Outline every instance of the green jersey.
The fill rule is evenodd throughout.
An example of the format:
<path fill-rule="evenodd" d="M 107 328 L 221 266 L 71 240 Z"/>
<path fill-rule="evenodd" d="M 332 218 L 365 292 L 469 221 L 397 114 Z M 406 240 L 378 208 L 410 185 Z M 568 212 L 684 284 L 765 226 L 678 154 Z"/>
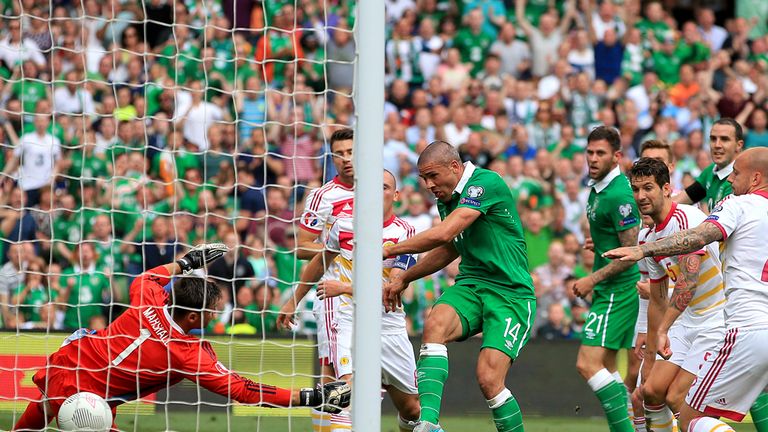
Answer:
<path fill-rule="evenodd" d="M 706 190 L 706 195 L 704 201 L 707 207 L 707 212 L 711 211 L 718 202 L 732 193 L 732 185 L 726 180 L 733 170 L 733 162 L 719 170 L 714 163 L 705 168 L 698 177 L 697 180 Z"/>
<path fill-rule="evenodd" d="M 502 178 L 496 172 L 476 167 L 468 161 L 462 176 L 449 202 L 438 202 L 438 209 L 441 219 L 445 219 L 451 212 L 458 208 L 467 208 L 478 211 L 482 214 L 468 227 L 454 239 L 454 246 L 461 257 L 457 282 L 463 281 L 467 285 L 477 283 L 502 289 L 522 298 L 534 298 L 534 290 L 528 267 L 526 247 L 515 202 L 510 190 Z"/>
<path fill-rule="evenodd" d="M 618 233 L 640 225 L 641 218 L 633 196 L 628 178 L 616 166 L 606 177 L 599 181 L 591 183 L 591 190 L 588 200 L 586 211 L 590 226 L 590 232 L 594 245 L 595 259 L 592 272 L 599 270 L 609 264 L 612 260 L 602 257 L 603 253 L 621 246 Z M 595 290 L 609 290 L 615 287 L 626 287 L 629 283 L 639 281 L 639 271 L 636 264 L 622 272 L 596 285 Z"/>
<path fill-rule="evenodd" d="M 473 67 L 471 72 L 473 76 L 480 72 L 483 69 L 485 57 L 489 50 L 494 40 L 491 36 L 481 31 L 479 34 L 475 35 L 467 28 L 459 30 L 454 40 L 454 46 L 458 49 L 461 54 L 462 61 L 466 63 L 472 63 Z"/>
<path fill-rule="evenodd" d="M 42 285 L 35 287 L 31 287 L 23 298 L 19 299 L 19 309 L 24 318 L 25 321 L 37 322 L 41 321 L 39 310 L 41 306 L 49 302 L 51 299 L 48 288 Z M 25 287 L 23 286 L 18 286 L 15 292 L 15 295 L 19 295 L 24 291 Z"/>
<path fill-rule="evenodd" d="M 90 269 L 82 269 L 77 266 L 63 271 L 60 282 L 63 289 L 68 286 L 70 279 L 74 280 L 69 296 L 66 301 L 67 305 L 64 320 L 64 327 L 68 329 L 88 327 L 91 318 L 102 314 L 103 295 L 105 291 L 109 289 L 109 280 L 103 273 L 94 266 Z"/>
<path fill-rule="evenodd" d="M 26 78 L 14 83 L 12 87 L 12 94 L 18 98 L 21 102 L 23 111 L 27 113 L 35 113 L 37 102 L 47 98 L 47 87 L 40 80 Z"/>

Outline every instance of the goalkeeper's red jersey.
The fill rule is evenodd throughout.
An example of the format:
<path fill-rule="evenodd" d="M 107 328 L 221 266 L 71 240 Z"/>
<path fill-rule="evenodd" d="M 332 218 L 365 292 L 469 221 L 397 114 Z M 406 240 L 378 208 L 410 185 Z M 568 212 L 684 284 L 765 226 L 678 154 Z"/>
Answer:
<path fill-rule="evenodd" d="M 167 270 L 161 266 L 148 271 L 136 279 L 130 287 L 130 308 L 105 329 L 94 333 L 84 331 L 70 337 L 60 349 L 49 357 L 47 366 L 35 374 L 33 380 L 48 398 L 62 402 L 67 397 L 82 390 L 99 394 L 114 405 L 148 395 L 173 385 L 184 379 L 192 380 L 211 391 L 243 403 L 256 403 L 274 406 L 289 406 L 291 391 L 256 383 L 228 370 L 218 359 L 210 344 L 194 336 L 186 335 L 170 316 L 167 305 L 168 294 L 163 288 L 170 280 Z"/>

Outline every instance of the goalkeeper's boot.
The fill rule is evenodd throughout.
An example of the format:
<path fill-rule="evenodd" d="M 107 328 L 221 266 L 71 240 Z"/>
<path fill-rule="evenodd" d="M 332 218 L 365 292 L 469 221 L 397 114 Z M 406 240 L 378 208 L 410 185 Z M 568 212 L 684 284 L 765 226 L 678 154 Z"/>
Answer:
<path fill-rule="evenodd" d="M 413 432 L 445 432 L 443 428 L 440 426 L 427 421 L 420 421 L 414 429 Z"/>

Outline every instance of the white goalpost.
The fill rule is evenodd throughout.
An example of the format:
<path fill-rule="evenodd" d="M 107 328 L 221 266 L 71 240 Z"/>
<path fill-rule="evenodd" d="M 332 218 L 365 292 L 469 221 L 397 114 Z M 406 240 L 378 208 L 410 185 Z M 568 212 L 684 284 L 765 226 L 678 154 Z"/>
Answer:
<path fill-rule="evenodd" d="M 355 91 L 357 116 L 354 154 L 356 171 L 355 204 L 355 237 L 354 259 L 355 265 L 353 282 L 355 305 L 355 319 L 353 353 L 355 365 L 352 406 L 353 431 L 377 431 L 381 429 L 381 402 L 380 397 L 381 379 L 382 241 L 383 206 L 382 199 L 383 167 L 382 163 L 384 102 L 384 79 L 385 11 L 384 2 L 374 1 L 361 1 L 358 7 L 359 14 L 356 29 L 358 39 L 357 48 L 357 72 Z"/>

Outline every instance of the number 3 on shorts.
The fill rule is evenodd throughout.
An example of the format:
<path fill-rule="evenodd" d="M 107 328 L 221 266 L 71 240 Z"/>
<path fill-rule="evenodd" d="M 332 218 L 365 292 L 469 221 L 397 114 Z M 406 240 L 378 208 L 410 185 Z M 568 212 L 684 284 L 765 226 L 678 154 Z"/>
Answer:
<path fill-rule="evenodd" d="M 519 322 L 512 326 L 513 318 L 505 318 L 506 326 L 505 331 L 503 336 L 505 339 L 510 336 L 513 340 L 513 343 L 516 344 L 518 339 L 518 335 L 521 325 Z"/>

